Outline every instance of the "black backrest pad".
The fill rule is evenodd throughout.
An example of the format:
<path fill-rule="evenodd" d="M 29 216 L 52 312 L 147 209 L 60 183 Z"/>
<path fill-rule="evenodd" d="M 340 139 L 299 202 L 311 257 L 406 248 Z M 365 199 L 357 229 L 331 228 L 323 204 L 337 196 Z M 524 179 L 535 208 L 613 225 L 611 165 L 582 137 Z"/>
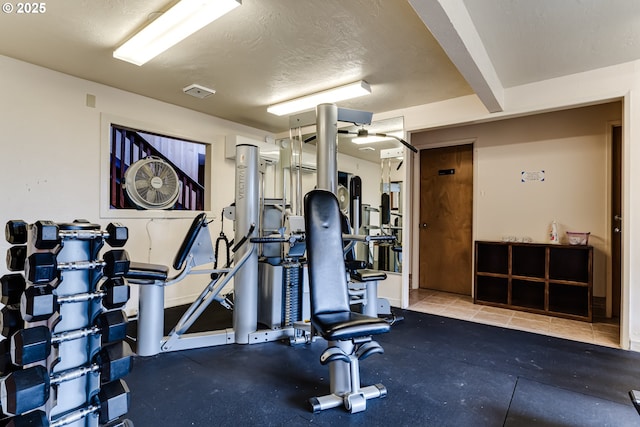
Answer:
<path fill-rule="evenodd" d="M 193 221 L 181 245 L 179 250 L 176 255 L 173 266 L 175 270 L 180 270 L 188 255 L 191 250 L 194 243 L 198 234 L 205 224 L 206 217 L 206 213 L 200 213 Z"/>
<path fill-rule="evenodd" d="M 344 261 L 341 219 L 341 214 L 337 198 L 333 193 L 325 190 L 314 190 L 305 195 L 305 216 L 306 238 L 311 309 L 312 315 L 345 311 L 350 311 L 346 273 Z"/>

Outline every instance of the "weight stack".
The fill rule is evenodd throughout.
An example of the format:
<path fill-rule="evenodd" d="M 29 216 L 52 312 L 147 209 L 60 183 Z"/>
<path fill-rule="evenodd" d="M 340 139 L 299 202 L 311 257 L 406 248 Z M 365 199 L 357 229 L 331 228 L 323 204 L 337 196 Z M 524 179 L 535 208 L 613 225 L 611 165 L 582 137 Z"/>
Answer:
<path fill-rule="evenodd" d="M 284 274 L 284 279 L 282 284 L 283 288 L 282 290 L 284 298 L 282 310 L 282 327 L 292 327 L 294 323 L 302 320 L 302 265 L 298 262 L 287 262 L 283 264 Z"/>
<path fill-rule="evenodd" d="M 259 275 L 259 292 L 258 319 L 259 323 L 271 329 L 283 329 L 292 327 L 294 323 L 308 318 L 310 312 L 308 300 L 305 296 L 308 292 L 308 283 L 305 264 L 295 261 L 286 261 L 278 263 L 271 263 L 264 260 L 258 263 Z"/>
<path fill-rule="evenodd" d="M 5 239 L 12 245 L 7 252 L 7 268 L 12 272 L 1 277 L 0 301 L 6 305 L 2 310 L 2 333 L 6 338 L 5 353 L 0 368 L 6 371 L 1 387 L 3 418 L 0 424 L 40 426 L 56 425 L 78 427 L 92 427 L 122 421 L 128 409 L 129 391 L 122 378 L 130 372 L 132 354 L 126 342 L 126 316 L 122 309 L 130 296 L 125 277 L 130 261 L 124 248 L 128 235 L 127 227 L 112 223 L 103 231 L 99 225 L 82 220 L 69 223 L 8 221 L 5 228 Z M 98 257 L 106 242 L 113 248 Z"/>

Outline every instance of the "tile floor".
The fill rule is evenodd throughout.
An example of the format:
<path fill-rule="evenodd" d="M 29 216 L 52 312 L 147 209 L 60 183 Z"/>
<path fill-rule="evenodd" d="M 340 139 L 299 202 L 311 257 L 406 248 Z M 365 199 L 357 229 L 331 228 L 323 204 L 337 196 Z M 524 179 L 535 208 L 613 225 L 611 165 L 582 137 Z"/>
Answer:
<path fill-rule="evenodd" d="M 409 309 L 416 311 L 480 323 L 515 329 L 568 339 L 611 347 L 619 348 L 619 324 L 609 319 L 605 319 L 591 323 L 495 307 L 474 304 L 472 297 L 432 290 L 418 289 L 412 289 L 410 293 Z"/>

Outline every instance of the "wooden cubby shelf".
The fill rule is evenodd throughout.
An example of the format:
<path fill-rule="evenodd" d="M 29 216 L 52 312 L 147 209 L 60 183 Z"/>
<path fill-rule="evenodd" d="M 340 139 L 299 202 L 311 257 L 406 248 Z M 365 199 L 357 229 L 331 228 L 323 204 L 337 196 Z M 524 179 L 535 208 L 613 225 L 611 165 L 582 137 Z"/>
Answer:
<path fill-rule="evenodd" d="M 501 307 L 592 322 L 593 247 L 585 245 L 576 246 L 530 243 L 475 241 L 474 303 Z"/>

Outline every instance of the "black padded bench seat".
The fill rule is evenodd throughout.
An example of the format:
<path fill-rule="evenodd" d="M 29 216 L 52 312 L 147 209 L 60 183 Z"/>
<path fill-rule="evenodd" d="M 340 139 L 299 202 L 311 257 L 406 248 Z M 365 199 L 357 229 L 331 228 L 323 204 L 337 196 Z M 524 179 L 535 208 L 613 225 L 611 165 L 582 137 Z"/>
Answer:
<path fill-rule="evenodd" d="M 359 337 L 366 335 L 374 335 L 388 332 L 390 328 L 389 322 L 381 321 L 379 319 L 353 312 L 340 311 L 335 313 L 323 313 L 314 315 L 314 325 L 318 330 L 323 338 L 329 341 L 333 341 L 346 340 Z"/>
<path fill-rule="evenodd" d="M 143 282 L 151 284 L 155 282 L 165 282 L 168 277 L 169 269 L 167 266 L 147 263 L 131 262 L 129 270 L 125 277 L 135 282 Z M 181 270 L 194 244 L 201 229 L 206 226 L 206 213 L 200 213 L 194 219 L 176 255 L 173 267 L 177 270 Z"/>
<path fill-rule="evenodd" d="M 130 262 L 130 266 L 128 271 L 125 275 L 126 278 L 136 281 L 165 281 L 168 276 L 169 268 L 164 265 L 134 262 Z"/>
<path fill-rule="evenodd" d="M 388 277 L 384 271 L 369 269 L 359 269 L 354 271 L 350 272 L 350 276 L 351 278 L 360 282 L 366 282 L 373 281 L 384 280 Z"/>

